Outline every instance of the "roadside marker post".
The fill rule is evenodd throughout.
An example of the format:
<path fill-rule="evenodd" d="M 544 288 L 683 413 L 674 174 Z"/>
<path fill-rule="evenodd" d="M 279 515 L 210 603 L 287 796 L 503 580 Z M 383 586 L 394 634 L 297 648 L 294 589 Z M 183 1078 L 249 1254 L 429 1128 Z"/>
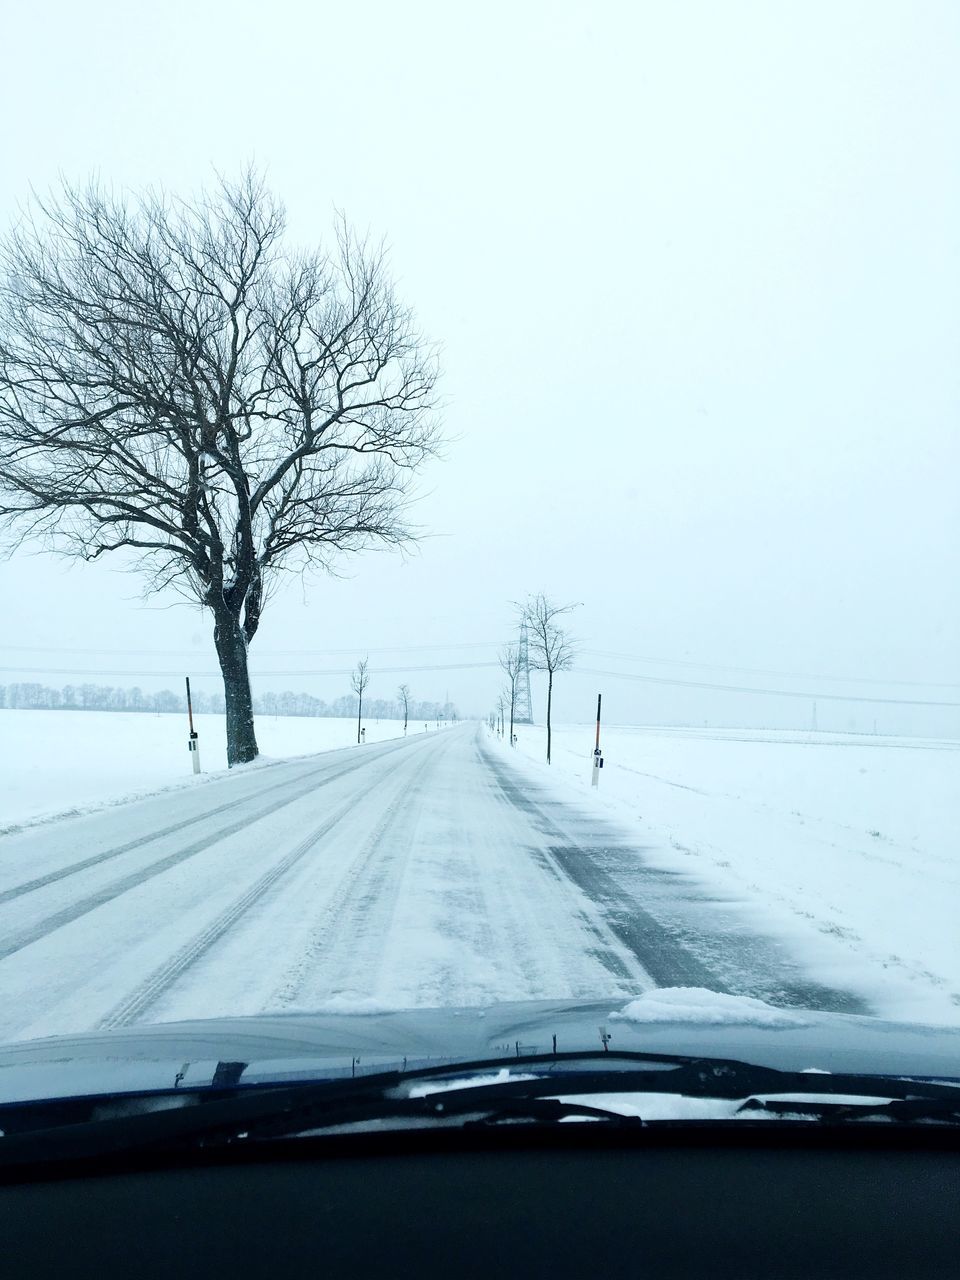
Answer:
<path fill-rule="evenodd" d="M 604 764 L 600 746 L 601 701 L 602 695 L 598 694 L 595 748 L 593 755 L 593 762 L 591 783 L 594 788 L 598 787 L 599 779 L 599 773 Z"/>
<path fill-rule="evenodd" d="M 190 683 L 190 679 L 186 676 L 186 693 L 189 727 L 188 749 L 191 755 L 193 770 L 194 774 L 200 774 L 201 770 L 198 743 L 198 734 L 194 728 Z"/>

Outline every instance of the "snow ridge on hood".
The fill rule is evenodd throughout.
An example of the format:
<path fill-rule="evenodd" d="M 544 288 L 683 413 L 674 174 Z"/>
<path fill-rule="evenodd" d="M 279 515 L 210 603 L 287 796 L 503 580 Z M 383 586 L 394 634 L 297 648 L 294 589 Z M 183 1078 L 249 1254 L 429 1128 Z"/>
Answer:
<path fill-rule="evenodd" d="M 731 995 L 694 987 L 654 988 L 630 1002 L 623 1008 L 610 1014 L 611 1021 L 625 1021 L 633 1023 L 692 1023 L 708 1026 L 804 1027 L 809 1023 L 800 1013 L 776 1007 L 756 998 Z"/>

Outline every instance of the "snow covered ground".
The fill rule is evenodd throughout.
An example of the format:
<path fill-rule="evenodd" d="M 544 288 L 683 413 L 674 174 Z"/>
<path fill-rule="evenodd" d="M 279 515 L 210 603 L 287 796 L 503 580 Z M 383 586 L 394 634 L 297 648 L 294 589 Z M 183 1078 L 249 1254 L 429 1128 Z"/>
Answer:
<path fill-rule="evenodd" d="M 557 836 L 541 832 L 535 786 L 507 796 L 512 777 L 494 760 L 477 725 L 464 726 L 223 775 L 204 786 L 149 798 L 0 836 L 0 1041 L 193 1017 L 324 1008 L 361 1011 L 598 994 L 630 998 L 654 985 L 641 958 L 617 932 L 589 888 L 562 871 L 548 850 Z M 574 850 L 576 836 L 563 834 L 563 844 Z M 579 853 L 580 870 L 590 871 L 589 860 Z"/>
<path fill-rule="evenodd" d="M 294 758 L 192 779 L 178 717 L 4 712 L 6 786 L 22 822 L 0 833 L 0 1041 L 193 1017 L 324 1009 L 351 1012 L 530 999 L 603 998 L 639 1017 L 676 1016 L 678 987 L 685 1016 L 717 1002 L 704 992 L 747 998 L 755 1009 L 870 1012 L 917 1021 L 960 1022 L 960 950 L 955 943 L 960 867 L 956 851 L 958 744 L 826 736 L 617 729 L 604 735 L 607 764 L 597 793 L 590 789 L 590 727 L 559 729 L 552 769 L 541 762 L 543 730 L 522 728 L 515 752 L 483 726 L 467 725 L 309 754 L 353 739 L 351 723 L 317 720 L 259 722 L 265 752 Z M 30 815 L 70 805 L 89 811 L 31 824 Z M 102 733 L 114 735 L 113 769 L 104 771 Z M 128 804 L 107 802 L 123 791 L 156 789 Z M 145 750 L 146 725 L 165 735 Z M 369 726 L 386 739 L 400 726 Z"/>
<path fill-rule="evenodd" d="M 602 732 L 605 763 L 596 792 L 590 786 L 594 727 L 588 725 L 555 729 L 551 778 L 593 811 L 614 817 L 635 832 L 646 864 L 682 874 L 744 915 L 754 927 L 782 939 L 820 981 L 860 992 L 873 1007 L 893 1017 L 960 1023 L 960 784 L 960 742 L 799 732 L 615 727 Z M 546 777 L 543 728 L 518 728 L 518 752 L 539 777 Z"/>
<path fill-rule="evenodd" d="M 54 815 L 86 810 L 174 786 L 194 786 L 208 781 L 210 775 L 227 769 L 224 723 L 222 716 L 204 715 L 195 717 L 204 774 L 195 779 L 187 746 L 188 731 L 186 716 L 166 714 L 45 711 L 0 709 L 0 831 Z M 255 724 L 263 762 L 356 745 L 356 719 L 258 716 Z M 379 742 L 402 734 L 402 722 L 365 720 L 366 742 Z"/>

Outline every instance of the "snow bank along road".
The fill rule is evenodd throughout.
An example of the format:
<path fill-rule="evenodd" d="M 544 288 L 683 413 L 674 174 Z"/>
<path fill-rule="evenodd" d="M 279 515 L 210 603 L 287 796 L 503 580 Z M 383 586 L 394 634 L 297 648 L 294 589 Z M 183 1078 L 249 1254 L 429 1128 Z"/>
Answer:
<path fill-rule="evenodd" d="M 569 803 L 490 743 L 484 730 L 468 726 L 243 771 L 209 784 L 14 833 L 0 839 L 0 1040 L 192 1017 L 294 1009 L 403 1007 L 545 997 L 632 995 L 656 985 L 708 987 L 791 1005 L 860 1011 L 856 997 L 809 982 L 777 944 L 750 932 L 732 910 L 698 895 L 680 875 L 649 867 L 636 843 L 606 820 Z"/>

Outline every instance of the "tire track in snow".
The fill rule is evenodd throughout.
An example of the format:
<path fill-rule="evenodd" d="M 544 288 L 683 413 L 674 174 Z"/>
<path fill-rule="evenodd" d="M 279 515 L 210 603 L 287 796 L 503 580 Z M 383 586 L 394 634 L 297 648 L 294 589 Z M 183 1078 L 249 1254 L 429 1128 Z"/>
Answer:
<path fill-rule="evenodd" d="M 383 843 L 386 836 L 412 832 L 423 806 L 425 785 L 436 766 L 436 760 L 432 759 L 422 764 L 411 786 L 403 789 L 389 802 L 374 830 L 364 844 L 362 851 L 344 874 L 311 931 L 303 953 L 276 991 L 268 1007 L 281 1008 L 297 1003 L 308 985 L 316 980 L 315 966 L 328 957 L 335 960 L 343 940 L 348 939 L 350 955 L 346 963 L 356 979 L 358 963 L 357 949 L 358 915 L 385 908 L 383 888 L 396 863 L 403 860 L 397 852 L 384 860 Z M 344 958 L 341 954 L 337 979 L 342 981 Z M 404 846 L 404 854 L 410 850 L 408 839 Z"/>
<path fill-rule="evenodd" d="M 312 773 L 308 784 L 274 802 L 253 814 L 247 814 L 150 864 L 133 872 L 86 896 L 35 924 L 7 937 L 0 944 L 0 961 L 8 957 L 159 875 L 309 794 L 373 763 L 369 756 L 333 774 L 317 778 Z M 217 811 L 233 807 L 239 801 Z M 149 843 L 146 838 L 138 843 Z"/>
<path fill-rule="evenodd" d="M 284 858 L 265 873 L 194 938 L 156 970 L 97 1024 L 98 1029 L 103 1030 L 129 1025 L 159 1000 L 172 985 L 191 967 L 204 957 L 263 896 L 298 865 L 307 854 L 357 806 L 356 796 L 351 796 L 334 814 L 317 827 Z M 407 762 L 402 760 L 387 771 L 383 781 L 398 772 Z"/>
<path fill-rule="evenodd" d="M 540 908 L 535 909 L 534 919 L 518 907 L 530 900 L 519 885 L 500 881 L 495 887 L 487 883 L 483 887 L 483 896 L 487 901 L 484 913 L 488 921 L 495 921 L 499 939 L 498 948 L 507 940 L 506 952 L 517 957 L 525 980 L 527 998 L 554 998 L 561 987 L 572 997 L 597 995 L 596 974 L 586 980 L 566 956 L 558 955 L 555 941 L 552 948 L 545 947 L 543 937 L 538 931 Z M 563 909 L 570 912 L 570 926 L 583 932 L 585 943 L 581 957 L 589 955 L 612 982 L 611 991 L 628 994 L 653 986 L 650 976 L 609 926 L 597 903 L 585 896 L 577 883 L 562 875 L 552 861 L 545 857 L 541 842 L 534 837 L 540 833 L 528 815 L 524 815 L 528 831 L 522 846 L 531 863 L 546 873 L 555 884 L 567 892 Z M 518 808 L 505 794 L 499 780 L 488 776 L 491 793 L 505 814 L 517 816 Z M 481 769 L 488 771 L 489 762 L 479 734 L 475 744 L 475 760 Z M 548 963 L 551 953 L 558 958 Z"/>
<path fill-rule="evenodd" d="M 612 934 L 639 962 L 656 986 L 691 986 L 715 988 L 716 980 L 713 974 L 633 898 L 626 894 L 613 877 L 600 867 L 593 851 L 578 842 L 552 820 L 509 770 L 478 742 L 478 753 L 491 772 L 504 798 L 510 806 L 526 814 L 548 843 L 536 852 L 542 863 L 554 877 L 575 884 L 600 911 Z M 623 977 L 622 968 L 594 924 L 584 917 L 582 922 L 597 940 L 597 956 L 615 976 Z"/>
<path fill-rule="evenodd" d="M 770 969 L 774 956 L 768 939 L 739 933 L 724 944 L 722 937 L 682 933 L 677 926 L 646 911 L 635 892 L 630 892 L 617 880 L 617 840 L 610 827 L 597 819 L 592 824 L 603 845 L 588 846 L 552 819 L 534 797 L 534 786 L 521 784 L 510 768 L 496 759 L 481 745 L 480 752 L 508 802 L 529 816 L 549 843 L 539 855 L 555 876 L 572 881 L 598 906 L 614 935 L 637 959 L 658 986 L 695 986 L 736 994 L 750 994 L 785 1006 L 853 1013 L 870 1013 L 864 1001 L 850 992 L 829 988 L 796 973 Z M 627 855 L 631 878 L 645 877 L 653 897 L 658 874 L 631 851 Z M 583 820 L 583 814 L 573 814 L 569 807 L 553 800 L 551 811 Z M 738 973 L 723 979 L 714 964 L 721 959 L 727 971 L 735 965 Z M 705 963 L 695 951 L 708 952 L 720 945 L 712 963 Z"/>
<path fill-rule="evenodd" d="M 306 771 L 260 789 L 250 795 L 238 797 L 214 808 L 134 839 L 114 848 L 78 861 L 67 866 L 0 892 L 0 905 L 58 882 L 70 876 L 99 865 L 208 820 L 246 804 L 253 803 L 274 792 L 293 786 L 306 779 L 324 778 L 325 767 L 315 765 Z M 396 750 L 397 746 L 390 744 L 387 748 L 365 758 L 366 763 Z M 256 815 L 246 821 L 257 821 Z M 264 812 L 274 812 L 273 807 Z M 331 780 L 343 775 L 337 774 Z"/>

